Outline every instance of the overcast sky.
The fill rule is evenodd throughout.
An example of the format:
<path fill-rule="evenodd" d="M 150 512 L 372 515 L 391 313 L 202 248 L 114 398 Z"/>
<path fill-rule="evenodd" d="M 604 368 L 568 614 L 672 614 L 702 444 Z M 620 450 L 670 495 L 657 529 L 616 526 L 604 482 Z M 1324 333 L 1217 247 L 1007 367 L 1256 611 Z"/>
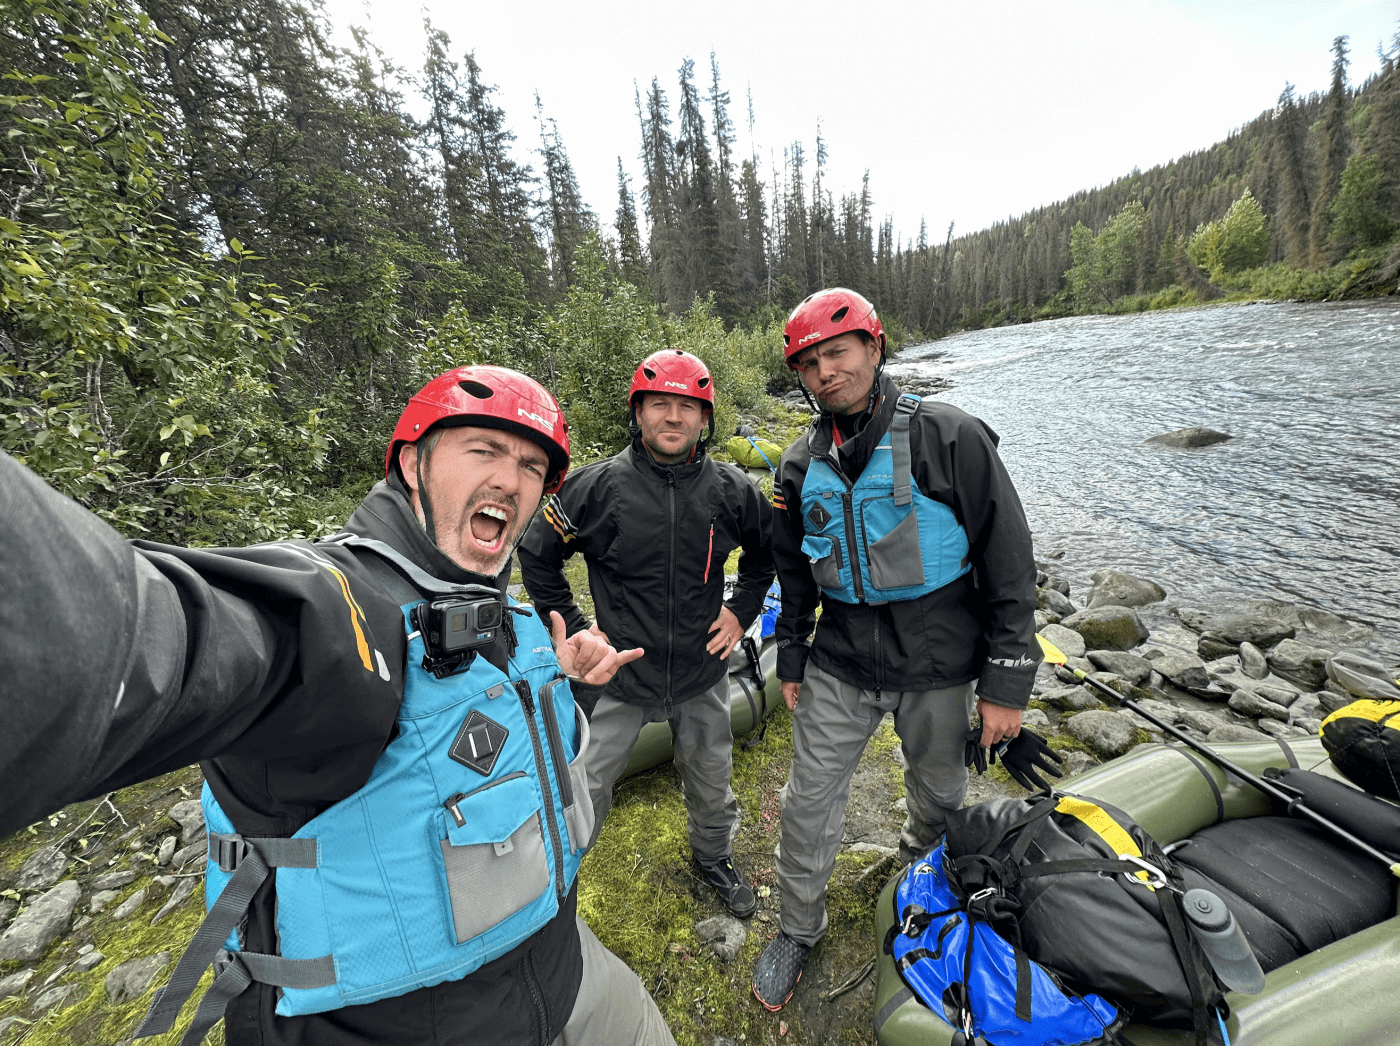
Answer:
<path fill-rule="evenodd" d="M 338 40 L 348 43 L 348 25 L 366 26 L 377 46 L 410 70 L 422 63 L 424 14 L 451 36 L 454 54 L 472 50 L 518 138 L 519 158 L 538 168 L 534 92 L 558 124 L 587 203 L 608 224 L 615 212 L 617 157 L 638 189 L 642 182 L 634 83 L 644 91 L 655 76 L 674 105 L 680 61 L 691 56 L 706 91 L 712 50 L 731 99 L 741 157 L 756 149 L 766 183 L 786 144 L 801 138 L 810 159 L 819 121 L 829 152 L 829 185 L 836 194 L 857 189 L 868 168 L 877 218 L 892 214 L 897 234 L 910 238 L 926 218 L 931 239 L 941 240 L 950 221 L 962 234 L 1210 145 L 1273 105 L 1287 81 L 1302 94 L 1328 89 L 1333 38 L 1350 36 L 1352 84 L 1378 70 L 1377 45 L 1391 47 L 1400 24 L 1398 0 L 1212 0 L 1208 2 L 746 3 L 571 3 L 325 0 Z M 751 90 L 755 117 L 753 140 L 748 131 L 747 96 Z"/>

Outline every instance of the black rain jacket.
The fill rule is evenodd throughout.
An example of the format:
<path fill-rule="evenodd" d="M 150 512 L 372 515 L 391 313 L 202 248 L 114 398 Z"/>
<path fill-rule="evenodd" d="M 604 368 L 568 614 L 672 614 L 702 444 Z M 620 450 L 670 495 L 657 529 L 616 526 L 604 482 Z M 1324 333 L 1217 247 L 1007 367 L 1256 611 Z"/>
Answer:
<path fill-rule="evenodd" d="M 1026 708 L 1040 654 L 1035 638 L 1036 569 L 1029 530 L 1018 495 L 996 451 L 998 436 L 983 422 L 946 403 L 925 398 L 910 422 L 912 476 L 923 494 L 950 507 L 968 535 L 972 570 L 947 586 L 918 598 L 876 605 L 847 603 L 823 597 L 801 547 L 803 528 L 801 491 L 811 459 L 819 456 L 855 483 L 891 422 L 899 390 L 891 378 L 880 375 L 880 399 L 873 416 L 855 436 L 833 449 L 831 416 L 821 415 L 781 457 L 774 492 L 773 553 L 783 595 L 777 627 L 779 680 L 802 681 L 808 656 L 821 668 L 845 682 L 870 691 L 914 691 L 952 687 L 978 678 L 977 694 L 991 703 L 1013 708 Z"/>
<path fill-rule="evenodd" d="M 399 605 L 349 548 L 317 546 L 341 570 L 364 617 L 362 628 L 370 649 L 383 655 L 389 678 L 367 670 L 357 647 L 350 608 L 335 576 L 284 542 L 239 549 L 193 549 L 124 540 L 107 525 L 0 451 L 0 707 L 0 836 L 56 809 L 199 761 L 212 791 L 240 830 L 254 836 L 286 836 L 363 785 L 393 732 L 403 688 L 406 642 Z M 574 888 L 557 916 L 529 940 L 465 978 L 366 1005 L 293 1018 L 275 1016 L 276 988 L 256 984 L 228 1005 L 225 1032 L 230 1046 L 339 1046 L 346 1043 L 457 1046 L 480 1043 L 551 1044 L 573 1010 L 582 972 Z M 353 533 L 387 542 L 436 577 L 458 583 L 501 583 L 462 570 L 428 541 L 401 490 L 377 483 L 346 525 Z M 250 951 L 275 951 L 272 877 L 253 899 L 245 942 Z M 484 656 L 504 666 L 504 638 Z"/>
<path fill-rule="evenodd" d="M 620 669 L 604 691 L 619 700 L 636 705 L 671 707 L 709 689 L 725 674 L 727 662 L 707 652 L 711 625 L 726 604 L 745 629 L 755 620 L 774 575 L 771 552 L 771 508 L 753 483 L 737 468 L 702 455 L 683 465 L 658 465 L 635 439 L 632 446 L 611 458 L 571 471 L 562 487 L 533 522 L 518 550 L 524 584 L 542 616 L 558 610 L 571 634 L 590 625 L 577 606 L 563 571 L 565 560 L 579 551 L 585 556 L 597 622 L 617 650 L 642 647 L 646 655 Z M 741 548 L 737 584 L 727 603 L 724 599 L 724 568 L 729 554 Z"/>

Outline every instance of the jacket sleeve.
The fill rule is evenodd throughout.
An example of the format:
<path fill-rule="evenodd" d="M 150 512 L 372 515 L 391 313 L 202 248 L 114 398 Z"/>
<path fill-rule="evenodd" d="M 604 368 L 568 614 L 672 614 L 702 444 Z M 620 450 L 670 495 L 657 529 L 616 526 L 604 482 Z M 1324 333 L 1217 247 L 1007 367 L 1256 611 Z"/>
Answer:
<path fill-rule="evenodd" d="M 6 728 L 0 736 L 0 835 L 69 803 L 226 753 L 271 758 L 290 753 L 311 754 L 357 744 L 382 745 L 392 727 L 402 685 L 402 629 L 398 609 L 374 584 L 317 562 L 310 546 L 271 545 L 225 553 L 129 543 L 97 517 L 55 491 L 8 455 L 0 453 L 0 577 L 0 673 Z M 335 693 L 333 708 L 323 698 Z"/>
<path fill-rule="evenodd" d="M 970 544 L 969 557 L 976 581 L 983 633 L 988 652 L 977 686 L 978 696 L 994 704 L 1023 709 L 1027 705 L 1041 653 L 1035 638 L 1036 572 L 1030 532 L 1017 491 L 996 449 L 998 437 L 983 421 L 941 403 L 934 418 L 925 406 L 916 417 L 921 426 L 915 478 L 926 494 L 948 503 L 966 530 Z"/>
<path fill-rule="evenodd" d="M 781 592 L 781 607 L 774 631 L 778 646 L 777 675 L 782 682 L 801 682 L 804 678 L 811 634 L 814 628 L 821 592 L 812 575 L 810 561 L 801 548 L 803 529 L 801 515 L 801 495 L 803 471 L 792 457 L 794 451 L 791 447 L 780 461 L 773 497 L 773 558 Z"/>
<path fill-rule="evenodd" d="M 740 526 L 741 546 L 736 587 L 726 605 L 735 615 L 742 627 L 747 629 L 759 614 L 765 597 L 774 577 L 772 549 L 772 509 L 756 486 L 745 477 L 739 477 L 737 483 L 741 502 L 736 507 Z"/>
<path fill-rule="evenodd" d="M 587 629 L 591 624 L 578 607 L 564 571 L 565 560 L 582 550 L 580 533 L 595 514 L 590 512 L 591 474 L 577 474 L 567 478 L 559 492 L 549 498 L 530 526 L 517 550 L 524 585 L 542 620 L 548 623 L 550 611 L 560 612 L 569 636 Z"/>

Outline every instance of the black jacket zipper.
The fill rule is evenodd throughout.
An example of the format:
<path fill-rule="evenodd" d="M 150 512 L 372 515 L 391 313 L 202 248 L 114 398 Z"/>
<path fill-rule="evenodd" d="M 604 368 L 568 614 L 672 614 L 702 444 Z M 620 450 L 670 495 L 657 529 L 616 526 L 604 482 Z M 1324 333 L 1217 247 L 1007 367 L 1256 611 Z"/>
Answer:
<path fill-rule="evenodd" d="M 533 961 L 533 952 L 528 952 L 522 960 L 521 964 L 522 978 L 525 982 L 535 1009 L 538 1021 L 538 1046 L 549 1046 L 548 1031 L 548 1014 L 540 985 Z"/>
<path fill-rule="evenodd" d="M 541 787 L 550 843 L 553 850 L 557 895 L 561 903 L 567 893 L 563 873 L 563 857 L 562 846 L 544 754 L 538 728 L 535 719 L 535 705 L 528 682 L 518 679 L 514 684 L 522 706 L 526 713 L 526 718 L 533 747 L 537 773 Z"/>
<path fill-rule="evenodd" d="M 667 486 L 667 513 L 668 551 L 666 601 L 666 625 L 667 643 L 665 681 L 663 694 L 666 717 L 670 720 L 672 713 L 672 678 L 674 643 L 674 613 L 676 569 L 675 474 L 673 469 L 666 470 Z"/>

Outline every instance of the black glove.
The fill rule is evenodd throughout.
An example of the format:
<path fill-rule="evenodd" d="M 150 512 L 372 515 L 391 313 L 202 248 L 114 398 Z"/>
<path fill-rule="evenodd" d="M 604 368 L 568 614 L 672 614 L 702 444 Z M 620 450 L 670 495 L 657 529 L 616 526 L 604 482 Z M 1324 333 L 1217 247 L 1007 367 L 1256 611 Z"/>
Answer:
<path fill-rule="evenodd" d="M 1043 771 L 1059 779 L 1063 775 L 1056 765 L 1063 762 L 1062 757 L 1056 752 L 1034 731 L 1022 727 L 1018 735 L 991 752 L 990 761 L 995 762 L 999 754 L 1003 766 L 1011 777 L 1029 791 L 1042 790 L 1048 794 L 1052 789 L 1039 775 L 1037 771 Z"/>
<path fill-rule="evenodd" d="M 974 768 L 979 776 L 986 772 L 988 764 L 988 749 L 981 746 L 980 742 L 983 730 L 980 724 L 972 727 L 964 736 L 965 743 L 964 752 L 964 765 L 970 769 Z"/>

